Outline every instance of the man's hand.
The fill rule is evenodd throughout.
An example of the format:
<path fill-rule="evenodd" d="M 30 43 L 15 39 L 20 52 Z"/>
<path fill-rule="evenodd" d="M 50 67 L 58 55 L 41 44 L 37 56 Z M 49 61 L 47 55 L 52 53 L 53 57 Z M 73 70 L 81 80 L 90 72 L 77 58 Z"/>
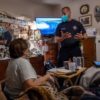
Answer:
<path fill-rule="evenodd" d="M 71 33 L 67 32 L 65 33 L 61 31 L 61 32 L 63 39 L 67 39 L 72 38 L 72 37 Z"/>
<path fill-rule="evenodd" d="M 65 41 L 63 40 L 68 39 L 72 38 L 72 37 L 71 33 L 66 32 L 65 34 L 62 30 L 61 32 L 61 37 L 56 36 L 55 39 L 55 41 L 59 43 L 60 42 Z"/>
<path fill-rule="evenodd" d="M 84 37 L 82 33 L 82 32 L 78 33 L 73 37 L 76 39 L 83 39 Z"/>
<path fill-rule="evenodd" d="M 66 40 L 67 39 L 72 38 L 72 37 L 71 33 L 67 33 L 69 32 L 65 33 Z"/>

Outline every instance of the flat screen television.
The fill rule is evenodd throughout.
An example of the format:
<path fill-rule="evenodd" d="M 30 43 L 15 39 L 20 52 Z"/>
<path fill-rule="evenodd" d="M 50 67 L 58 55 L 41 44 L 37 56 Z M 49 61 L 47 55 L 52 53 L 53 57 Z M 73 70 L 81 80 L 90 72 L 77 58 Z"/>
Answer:
<path fill-rule="evenodd" d="M 36 18 L 36 25 L 39 30 L 40 30 L 41 34 L 41 35 L 46 36 L 54 36 L 56 33 L 55 32 L 58 25 L 59 24 L 62 22 L 61 18 Z"/>

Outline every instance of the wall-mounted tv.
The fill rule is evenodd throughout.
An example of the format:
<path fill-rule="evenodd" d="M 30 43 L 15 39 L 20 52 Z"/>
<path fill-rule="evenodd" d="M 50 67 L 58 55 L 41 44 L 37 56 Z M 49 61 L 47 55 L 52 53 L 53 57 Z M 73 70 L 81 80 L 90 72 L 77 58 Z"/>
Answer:
<path fill-rule="evenodd" d="M 54 36 L 56 33 L 55 32 L 58 25 L 59 24 L 62 22 L 61 18 L 36 18 L 36 23 L 37 27 L 40 31 L 43 36 Z"/>

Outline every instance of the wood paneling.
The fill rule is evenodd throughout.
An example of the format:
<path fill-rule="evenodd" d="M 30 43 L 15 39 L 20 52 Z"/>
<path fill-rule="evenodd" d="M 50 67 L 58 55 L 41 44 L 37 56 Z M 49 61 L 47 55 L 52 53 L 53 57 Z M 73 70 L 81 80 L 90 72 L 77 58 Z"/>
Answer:
<path fill-rule="evenodd" d="M 44 56 L 40 56 L 36 57 L 32 57 L 31 56 L 30 61 L 32 65 L 35 69 L 38 75 L 43 75 L 47 72 L 46 71 L 44 67 Z"/>
<path fill-rule="evenodd" d="M 85 67 L 89 67 L 93 66 L 93 61 L 97 60 L 96 59 L 96 49 L 95 38 L 91 38 L 93 37 L 82 40 L 83 48 L 83 54 L 85 63 Z"/>
<path fill-rule="evenodd" d="M 29 58 L 30 61 L 32 65 L 36 71 L 38 75 L 44 75 L 46 71 L 45 72 L 44 63 L 44 57 L 43 56 L 39 56 L 37 57 L 33 57 Z M 0 60 L 0 81 L 4 79 L 5 77 L 6 69 L 8 65 L 9 60 Z"/>
<path fill-rule="evenodd" d="M 9 60 L 0 60 L 0 81 L 4 79 L 5 77 L 6 68 L 7 68 Z"/>

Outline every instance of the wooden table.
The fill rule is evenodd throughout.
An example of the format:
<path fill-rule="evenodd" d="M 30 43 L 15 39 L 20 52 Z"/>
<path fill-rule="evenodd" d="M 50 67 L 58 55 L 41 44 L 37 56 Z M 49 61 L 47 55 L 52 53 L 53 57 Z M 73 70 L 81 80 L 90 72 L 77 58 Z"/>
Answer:
<path fill-rule="evenodd" d="M 56 73 L 55 71 L 55 77 L 62 78 L 66 79 L 66 81 L 69 81 L 71 85 L 76 85 L 78 81 L 79 80 L 81 75 L 85 72 L 87 68 L 82 68 L 80 69 L 79 69 L 74 72 L 66 74 L 62 73 L 57 73 L 59 72 Z M 76 76 L 75 82 L 72 81 L 73 77 L 74 79 Z"/>

